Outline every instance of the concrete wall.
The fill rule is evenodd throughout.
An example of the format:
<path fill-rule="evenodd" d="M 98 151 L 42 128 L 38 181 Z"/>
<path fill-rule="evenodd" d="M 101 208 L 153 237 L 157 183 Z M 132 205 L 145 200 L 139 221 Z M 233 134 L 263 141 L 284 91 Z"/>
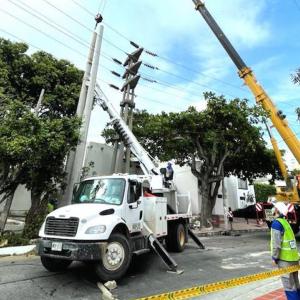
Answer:
<path fill-rule="evenodd" d="M 111 173 L 111 164 L 113 153 L 113 149 L 110 145 L 100 143 L 90 142 L 88 145 L 85 160 L 84 166 L 88 166 L 90 162 L 94 162 L 94 166 L 89 169 L 87 176 L 91 176 L 110 175 Z"/>
<path fill-rule="evenodd" d="M 111 163 L 113 152 L 111 147 L 105 144 L 102 144 L 91 142 L 88 145 L 84 166 L 87 166 L 91 160 L 94 162 L 94 167 L 90 168 L 89 173 L 88 171 L 88 176 L 105 175 L 109 175 L 111 168 Z M 31 192 L 27 190 L 24 186 L 19 186 L 16 191 L 13 200 L 11 210 L 11 215 L 20 214 L 25 214 L 29 209 L 31 205 Z M 4 203 L 0 204 L 0 212 L 3 211 Z"/>
<path fill-rule="evenodd" d="M 20 185 L 17 189 L 14 196 L 11 208 L 11 215 L 24 215 L 29 209 L 31 205 L 31 192 L 26 189 L 24 185 Z M 0 212 L 2 212 L 4 207 L 4 203 L 1 203 L 0 206 Z"/>

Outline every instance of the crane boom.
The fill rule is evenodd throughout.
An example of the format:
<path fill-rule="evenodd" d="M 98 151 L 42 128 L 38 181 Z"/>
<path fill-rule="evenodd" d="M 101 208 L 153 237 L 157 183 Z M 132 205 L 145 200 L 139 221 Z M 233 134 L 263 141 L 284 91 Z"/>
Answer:
<path fill-rule="evenodd" d="M 287 121 L 281 111 L 277 109 L 268 95 L 265 91 L 257 81 L 251 69 L 248 67 L 234 48 L 224 33 L 218 25 L 201 0 L 191 0 L 194 2 L 196 10 L 198 10 L 219 41 L 238 69 L 239 71 L 238 73 L 241 79 L 242 78 L 253 94 L 255 98 L 257 103 L 261 105 L 265 111 L 269 112 L 269 116 L 273 124 L 298 162 L 300 164 L 300 143 L 295 134 L 289 126 Z"/>

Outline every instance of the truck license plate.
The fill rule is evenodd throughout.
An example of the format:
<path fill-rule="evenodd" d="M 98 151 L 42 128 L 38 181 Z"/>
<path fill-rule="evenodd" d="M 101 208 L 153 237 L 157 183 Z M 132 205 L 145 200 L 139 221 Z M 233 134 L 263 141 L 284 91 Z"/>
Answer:
<path fill-rule="evenodd" d="M 275 218 L 273 214 L 272 209 L 265 209 L 265 213 L 266 219 L 267 221 L 271 221 L 275 219 Z"/>
<path fill-rule="evenodd" d="M 51 249 L 53 251 L 62 251 L 62 242 L 52 242 Z"/>

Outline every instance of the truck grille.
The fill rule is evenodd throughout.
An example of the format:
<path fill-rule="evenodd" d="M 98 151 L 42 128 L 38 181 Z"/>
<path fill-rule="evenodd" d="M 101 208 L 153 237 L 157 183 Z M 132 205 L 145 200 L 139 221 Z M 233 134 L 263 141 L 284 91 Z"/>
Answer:
<path fill-rule="evenodd" d="M 48 217 L 46 221 L 45 232 L 45 234 L 49 235 L 58 236 L 65 236 L 72 237 L 76 236 L 79 220 L 78 218 L 74 218 L 64 219 L 60 218 Z"/>

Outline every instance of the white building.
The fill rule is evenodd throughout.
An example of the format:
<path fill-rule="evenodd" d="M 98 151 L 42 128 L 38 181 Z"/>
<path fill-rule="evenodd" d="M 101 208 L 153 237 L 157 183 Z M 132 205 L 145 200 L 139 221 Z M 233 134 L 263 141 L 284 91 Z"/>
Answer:
<path fill-rule="evenodd" d="M 88 145 L 85 160 L 85 166 L 90 166 L 84 176 L 111 175 L 111 165 L 113 154 L 113 148 L 106 144 L 90 142 Z M 226 206 L 230 207 L 234 210 L 245 207 L 254 203 L 255 201 L 254 187 L 247 182 L 231 175 L 229 178 L 225 178 L 225 184 L 227 195 L 227 201 Z M 174 173 L 174 181 L 178 191 L 178 193 L 183 194 L 189 193 L 192 200 L 192 211 L 195 215 L 200 213 L 201 209 L 201 195 L 199 191 L 197 178 L 193 175 L 189 166 L 183 166 L 173 165 Z M 30 197 L 30 191 L 26 190 L 23 186 L 19 186 L 14 197 L 11 209 L 12 213 L 24 214 L 30 207 L 31 202 Z M 215 215 L 224 215 L 224 206 L 222 192 L 222 187 L 220 187 L 213 213 Z M 0 205 L 0 213 L 3 208 L 4 204 Z M 161 165 L 162 167 L 166 167 L 166 163 Z"/>

